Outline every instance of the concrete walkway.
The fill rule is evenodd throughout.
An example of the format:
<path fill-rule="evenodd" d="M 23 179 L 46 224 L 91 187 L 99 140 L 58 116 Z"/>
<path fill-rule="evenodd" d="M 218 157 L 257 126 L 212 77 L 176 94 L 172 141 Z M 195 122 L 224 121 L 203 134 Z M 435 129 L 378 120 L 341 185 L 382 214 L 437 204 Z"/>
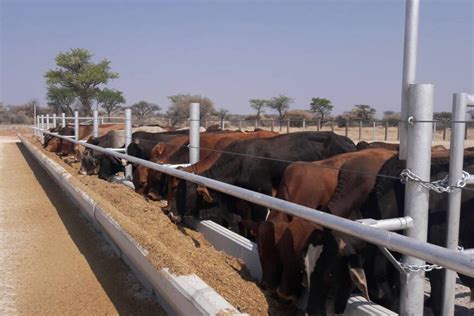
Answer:
<path fill-rule="evenodd" d="M 163 314 L 162 309 L 144 290 L 124 263 L 119 259 L 85 219 L 81 217 L 79 212 L 42 169 L 14 138 L 0 137 L 0 315 L 64 315 Z"/>

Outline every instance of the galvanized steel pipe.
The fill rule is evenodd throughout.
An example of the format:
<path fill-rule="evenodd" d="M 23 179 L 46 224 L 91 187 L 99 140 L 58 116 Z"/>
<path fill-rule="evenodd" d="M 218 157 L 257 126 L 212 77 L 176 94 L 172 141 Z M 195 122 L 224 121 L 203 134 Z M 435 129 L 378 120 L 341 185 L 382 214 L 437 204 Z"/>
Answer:
<path fill-rule="evenodd" d="M 432 120 L 433 114 L 433 84 L 411 84 L 408 91 L 409 111 L 409 117 L 414 119 L 415 124 L 408 124 L 408 134 L 407 161 L 406 168 L 410 170 L 420 177 L 424 181 L 430 181 L 432 134 L 432 129 L 430 124 L 420 123 L 416 123 L 416 120 Z M 427 242 L 428 223 L 429 191 L 430 190 L 413 181 L 407 181 L 405 187 L 405 216 L 409 216 L 413 218 L 414 223 L 413 227 L 406 230 L 406 236 L 421 242 Z M 424 299 L 424 270 L 416 272 L 409 272 L 405 275 L 401 275 L 400 310 L 400 315 L 423 315 Z M 413 257 L 409 253 L 408 256 L 404 256 L 402 260 L 404 264 L 415 265 L 423 265 L 426 261 Z"/>
<path fill-rule="evenodd" d="M 194 164 L 199 162 L 200 136 L 199 130 L 200 126 L 200 103 L 190 103 L 190 118 L 189 141 L 190 146 L 189 151 L 189 160 L 190 164 Z"/>
<path fill-rule="evenodd" d="M 402 80 L 401 103 L 401 122 L 407 122 L 409 109 L 408 98 L 408 93 L 409 85 L 415 82 L 416 73 L 417 51 L 418 30 L 419 20 L 419 8 L 420 0 L 406 0 L 405 24 L 404 43 L 403 68 Z M 408 127 L 406 123 L 402 123 L 400 130 L 400 142 L 399 157 L 404 160 L 407 159 L 407 135 Z"/>

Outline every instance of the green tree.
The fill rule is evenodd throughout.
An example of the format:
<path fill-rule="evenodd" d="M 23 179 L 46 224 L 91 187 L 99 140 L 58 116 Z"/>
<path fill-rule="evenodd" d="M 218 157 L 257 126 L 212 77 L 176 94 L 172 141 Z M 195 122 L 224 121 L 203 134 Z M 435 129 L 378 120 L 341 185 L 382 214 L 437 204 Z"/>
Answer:
<path fill-rule="evenodd" d="M 329 99 L 322 98 L 316 97 L 318 98 L 312 98 L 312 100 L 310 104 L 310 110 L 320 116 L 321 120 L 320 121 L 321 128 L 324 122 L 324 119 L 326 115 L 330 115 L 334 107 L 332 103 Z"/>
<path fill-rule="evenodd" d="M 355 119 L 363 121 L 363 123 L 369 123 L 369 122 L 374 120 L 375 118 L 376 110 L 370 106 L 368 105 L 361 104 L 359 105 L 355 105 L 353 110 L 351 111 L 354 113 L 354 117 Z"/>
<path fill-rule="evenodd" d="M 278 112 L 279 117 L 278 118 L 280 122 L 280 132 L 282 129 L 282 121 L 284 113 L 289 109 L 291 103 L 293 103 L 293 99 L 287 96 L 280 94 L 279 96 L 271 98 L 266 105 L 270 108 Z"/>
<path fill-rule="evenodd" d="M 122 104 L 126 102 L 122 92 L 117 90 L 104 88 L 103 90 L 99 91 L 97 97 L 97 101 L 98 105 L 102 107 L 107 113 L 108 117 L 110 117 L 112 112 L 116 109 Z"/>
<path fill-rule="evenodd" d="M 76 100 L 76 97 L 73 91 L 67 88 L 53 86 L 49 86 L 47 93 L 47 103 L 48 107 L 52 109 L 56 114 L 65 113 L 69 116 L 73 116 L 73 111 L 72 106 Z"/>
<path fill-rule="evenodd" d="M 45 77 L 49 88 L 66 88 L 73 92 L 77 97 L 82 105 L 83 114 L 90 115 L 92 111 L 92 104 L 100 89 L 100 86 L 108 83 L 110 79 L 118 78 L 118 73 L 112 72 L 110 68 L 110 61 L 104 59 L 98 63 L 92 62 L 92 54 L 85 49 L 78 48 L 72 49 L 68 52 L 60 52 L 55 59 L 57 65 L 57 69 L 52 69 L 46 72 Z"/>
<path fill-rule="evenodd" d="M 259 120 L 260 120 L 262 112 L 263 114 L 265 106 L 267 106 L 268 100 L 262 99 L 249 99 L 250 107 L 256 110 L 257 111 L 256 115 L 256 119 Z"/>
<path fill-rule="evenodd" d="M 174 126 L 178 123 L 186 121 L 189 117 L 190 113 L 190 103 L 200 103 L 200 120 L 207 119 L 215 112 L 214 103 L 210 98 L 204 96 L 187 94 L 180 93 L 175 95 L 167 96 L 171 103 L 171 104 L 167 112 L 168 117 L 171 119 L 171 125 Z"/>
<path fill-rule="evenodd" d="M 144 101 L 138 101 L 140 102 L 134 104 L 130 107 L 132 111 L 133 116 L 137 119 L 138 122 L 143 123 L 148 116 L 152 115 L 161 110 L 161 108 L 156 104 L 151 103 Z"/>

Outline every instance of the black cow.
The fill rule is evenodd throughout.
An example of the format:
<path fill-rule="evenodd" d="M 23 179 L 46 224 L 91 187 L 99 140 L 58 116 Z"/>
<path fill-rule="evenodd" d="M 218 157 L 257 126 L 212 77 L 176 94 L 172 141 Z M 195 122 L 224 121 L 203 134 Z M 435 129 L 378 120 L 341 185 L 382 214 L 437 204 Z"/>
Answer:
<path fill-rule="evenodd" d="M 372 244 L 366 250 L 367 260 L 365 264 L 371 297 L 376 302 L 393 310 L 398 310 L 400 281 L 399 274 L 391 264 Z M 404 215 L 404 202 L 405 186 L 399 180 L 385 177 L 378 177 L 374 189 L 361 209 L 361 216 L 378 219 L 399 217 Z M 429 202 L 428 242 L 445 247 L 448 200 L 449 194 L 445 193 L 440 194 L 431 192 Z M 459 244 L 466 248 L 474 248 L 474 236 L 471 231 L 474 226 L 474 191 L 471 186 L 469 190 L 463 190 L 462 193 Z M 443 270 L 434 270 L 427 273 L 431 286 L 431 296 L 427 303 L 432 308 L 434 315 L 441 315 L 442 290 L 443 286 Z M 432 158 L 431 175 L 432 181 L 444 178 L 449 173 L 449 158 Z M 382 175 L 393 176 L 397 177 L 406 166 L 405 162 L 395 157 L 386 162 L 380 171 Z M 464 161 L 464 170 L 470 173 L 474 173 L 474 154 L 467 154 Z M 460 274 L 461 281 L 471 289 L 471 296 L 474 289 L 474 279 Z M 400 255 L 395 254 L 398 259 Z"/>
<path fill-rule="evenodd" d="M 132 134 L 132 141 L 127 148 L 127 153 L 128 155 L 147 160 L 149 160 L 153 147 L 157 144 L 166 142 L 176 137 L 185 135 L 189 134 L 189 130 L 179 130 L 175 131 L 171 131 L 158 133 L 152 133 L 140 131 L 136 132 Z"/>
<path fill-rule="evenodd" d="M 89 148 L 85 148 L 81 161 L 81 165 L 79 173 L 87 175 L 98 174 L 100 179 L 108 180 L 111 177 L 117 173 L 124 170 L 124 168 L 120 160 L 114 157 L 109 156 L 104 153 L 93 150 Z M 87 143 L 104 148 L 123 148 L 125 140 L 125 130 L 110 130 L 105 135 L 98 137 L 90 137 Z"/>
<path fill-rule="evenodd" d="M 349 138 L 329 132 L 301 132 L 276 136 L 265 139 L 254 139 L 238 141 L 231 144 L 210 169 L 201 174 L 203 176 L 269 195 L 278 188 L 285 169 L 292 161 L 314 161 L 328 158 L 334 155 L 346 152 L 355 151 L 355 145 Z M 228 195 L 216 192 L 209 193 L 206 188 L 198 187 L 193 183 L 182 181 L 178 187 L 175 208 L 179 216 L 188 215 L 198 216 L 202 219 L 212 219 L 226 226 L 235 227 L 241 218 L 245 218 L 260 222 L 265 219 L 267 212 L 266 208 L 248 203 Z M 263 157 L 268 159 L 257 158 Z"/>

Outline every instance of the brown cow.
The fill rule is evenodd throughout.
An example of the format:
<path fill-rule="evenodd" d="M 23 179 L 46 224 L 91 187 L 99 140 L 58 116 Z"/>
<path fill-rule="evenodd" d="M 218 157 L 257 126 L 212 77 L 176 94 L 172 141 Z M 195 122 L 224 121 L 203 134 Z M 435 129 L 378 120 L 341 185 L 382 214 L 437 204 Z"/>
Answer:
<path fill-rule="evenodd" d="M 255 131 L 257 132 L 239 133 L 233 134 L 223 138 L 216 142 L 214 149 L 207 157 L 202 158 L 199 162 L 188 167 L 181 169 L 184 171 L 199 174 L 207 170 L 218 160 L 221 155 L 223 150 L 232 143 L 238 140 L 241 140 L 255 138 L 264 138 L 273 137 L 279 134 L 277 132 L 261 131 Z M 169 211 L 173 202 L 180 180 L 181 179 L 169 176 L 168 179 L 168 186 L 167 197 L 168 203 L 167 207 L 161 209 L 166 212 Z"/>
<path fill-rule="evenodd" d="M 174 163 L 172 164 L 186 163 L 189 158 L 189 149 L 187 145 L 189 142 L 189 136 L 184 136 L 173 139 L 166 144 L 159 144 L 154 147 L 151 156 L 150 161 L 157 163 L 164 164 Z M 222 132 L 212 133 L 202 133 L 200 136 L 200 158 L 205 159 L 213 153 L 213 148 L 220 139 L 227 137 L 231 137 L 243 133 L 238 131 L 235 132 L 223 131 Z M 149 199 L 156 200 L 162 196 L 163 189 L 167 188 L 165 181 L 161 173 L 155 170 L 148 170 L 148 178 L 144 194 L 147 194 Z"/>
<path fill-rule="evenodd" d="M 305 281 L 301 271 L 305 270 L 303 255 L 305 250 L 308 246 L 308 240 L 318 243 L 325 244 L 325 237 L 324 230 L 321 226 L 290 216 L 273 216 L 273 210 L 266 222 L 256 228 L 253 224 L 253 230 L 257 232 L 257 243 L 263 271 L 262 284 L 271 289 L 278 287 L 277 291 L 280 297 L 293 301 L 301 294 L 301 280 L 309 284 L 309 275 Z M 311 163 L 300 162 L 294 163 L 288 167 L 278 190 L 277 197 L 305 206 L 319 209 L 328 204 L 336 188 L 338 172 L 340 168 L 346 169 L 347 162 L 353 160 L 361 161 L 370 157 L 374 160 L 384 161 L 395 154 L 396 152 L 383 149 L 368 149 L 363 151 L 338 155 L 328 159 Z M 352 280 L 362 280 L 361 268 L 353 267 L 349 270 Z M 343 241 L 339 238 L 340 251 L 344 251 L 345 247 Z M 356 282 L 360 287 L 364 289 L 364 282 Z"/>

